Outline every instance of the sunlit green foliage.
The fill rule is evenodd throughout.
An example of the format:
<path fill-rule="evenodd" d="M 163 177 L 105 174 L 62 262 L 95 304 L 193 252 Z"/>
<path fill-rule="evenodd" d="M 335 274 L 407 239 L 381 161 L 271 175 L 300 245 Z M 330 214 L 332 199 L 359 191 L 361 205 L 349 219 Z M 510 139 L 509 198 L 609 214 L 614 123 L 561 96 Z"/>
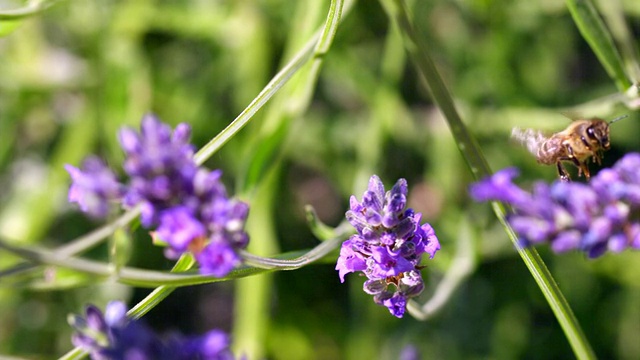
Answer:
<path fill-rule="evenodd" d="M 437 315 L 427 321 L 393 318 L 361 291 L 362 281 L 354 277 L 342 285 L 332 263 L 315 264 L 296 271 L 283 271 L 254 277 L 264 288 L 227 282 L 178 289 L 144 318 L 157 329 L 197 333 L 216 327 L 255 330 L 237 346 L 253 347 L 249 352 L 275 359 L 394 359 L 406 343 L 418 346 L 425 358 L 452 359 L 487 358 L 571 358 L 573 354 L 550 308 L 488 207 L 470 203 L 466 191 L 471 175 L 440 112 L 434 106 L 406 52 L 398 32 L 378 1 L 362 0 L 346 10 L 330 50 L 323 57 L 317 80 L 308 64 L 245 127 L 204 164 L 223 169 L 227 187 L 253 206 L 250 215 L 251 250 L 262 256 L 311 248 L 318 243 L 306 223 L 304 205 L 312 204 L 321 220 L 335 227 L 342 221 L 351 194 L 361 195 L 372 172 L 390 184 L 402 176 L 409 181 L 410 205 L 434 226 L 444 248 L 423 272 L 429 287 L 421 297 L 425 302 L 451 263 L 460 236 L 471 237 L 476 269 Z M 123 125 L 137 126 L 144 112 L 152 111 L 167 123 L 189 122 L 196 146 L 203 146 L 237 117 L 287 61 L 304 46 L 325 22 L 330 1 L 257 0 L 253 1 L 64 1 L 13 24 L 0 17 L 0 82 L 0 238 L 15 244 L 53 248 L 98 227 L 65 201 L 70 180 L 62 164 L 78 165 L 85 154 L 96 153 L 114 165 L 123 160 L 114 134 Z M 611 128 L 612 150 L 605 154 L 605 165 L 613 163 L 622 153 L 640 150 L 640 119 L 632 106 L 624 106 L 615 83 L 584 39 L 564 3 L 544 0 L 526 1 L 433 0 L 412 2 L 410 9 L 417 32 L 428 45 L 463 118 L 493 169 L 514 165 L 522 168 L 524 181 L 555 178 L 555 168 L 538 165 L 530 154 L 508 139 L 512 126 L 529 127 L 555 133 L 578 117 L 631 115 Z M 78 311 L 89 301 L 102 305 L 117 297 L 134 305 L 151 291 L 47 266 L 12 277 L 0 277 L 0 353 L 43 359 L 62 355 L 71 348 L 65 314 Z M 557 256 L 543 248 L 539 249 L 599 358 L 640 358 L 640 264 L 637 253 L 612 254 L 591 262 L 578 253 Z M 168 270 L 173 266 L 143 231 L 136 229 L 117 237 L 131 237 L 129 266 Z M 640 24 L 640 6 L 634 1 L 623 1 L 620 8 L 636 35 Z M 250 308 L 247 301 L 263 306 L 234 325 L 234 310 Z M 107 243 L 82 256 L 108 262 Z M 0 270 L 17 263 L 18 259 L 0 249 Z M 633 74 L 634 58 L 624 55 L 627 74 Z"/>

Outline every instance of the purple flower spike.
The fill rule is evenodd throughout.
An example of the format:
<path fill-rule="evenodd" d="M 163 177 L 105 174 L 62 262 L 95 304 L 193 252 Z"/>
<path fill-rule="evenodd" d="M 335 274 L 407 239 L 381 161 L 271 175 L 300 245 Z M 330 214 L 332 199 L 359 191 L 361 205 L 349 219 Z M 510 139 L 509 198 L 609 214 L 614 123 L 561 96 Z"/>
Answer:
<path fill-rule="evenodd" d="M 73 182 L 69 190 L 68 197 L 69 202 L 74 202 L 78 203 L 82 211 L 95 218 L 105 218 L 109 213 L 111 203 L 120 201 L 124 193 L 124 186 L 118 182 L 114 173 L 105 165 L 103 161 L 96 157 L 89 157 L 84 160 L 81 170 L 70 165 L 65 165 L 65 168 L 72 178 Z"/>
<path fill-rule="evenodd" d="M 100 360 L 121 359 L 157 359 L 161 360 L 192 359 L 205 359 L 232 360 L 234 357 L 230 350 L 230 340 L 227 334 L 219 330 L 213 330 L 199 337 L 190 337 L 174 336 L 168 341 L 164 341 L 142 322 L 126 318 L 126 308 L 123 302 L 116 301 L 108 303 L 104 316 L 99 309 L 92 305 L 86 307 L 86 319 L 76 315 L 71 317 L 73 326 L 76 331 L 72 337 L 72 343 L 90 353 L 91 358 Z"/>
<path fill-rule="evenodd" d="M 344 283 L 344 276 L 351 272 L 362 272 L 368 279 L 364 285 L 364 292 L 374 296 L 374 302 L 387 308 L 395 317 L 403 317 L 408 299 L 419 295 L 425 287 L 420 273 L 422 256 L 425 252 L 432 258 L 439 249 L 440 245 L 433 229 L 429 224 L 420 224 L 421 215 L 406 207 L 408 188 L 406 180 L 402 179 L 398 180 L 391 190 L 385 193 L 384 185 L 378 176 L 374 175 L 370 178 L 368 190 L 364 194 L 360 203 L 353 195 L 350 200 L 350 209 L 346 214 L 346 218 L 358 232 L 343 243 L 335 269 L 338 270 L 340 280 Z"/>
<path fill-rule="evenodd" d="M 164 252 L 167 257 L 174 259 L 186 252 L 191 252 L 200 263 L 201 273 L 223 277 L 241 262 L 238 251 L 247 247 L 250 238 L 244 229 L 250 207 L 245 203 L 228 197 L 225 187 L 221 180 L 222 174 L 221 170 L 211 171 L 198 167 L 193 159 L 194 147 L 189 142 L 191 128 L 186 124 L 179 124 L 174 130 L 151 115 L 143 117 L 140 132 L 130 128 L 123 128 L 117 136 L 126 156 L 123 168 L 130 178 L 125 186 L 117 182 L 113 173 L 97 158 L 87 158 L 81 170 L 67 164 L 66 169 L 74 180 L 69 192 L 69 201 L 78 203 L 82 210 L 96 217 L 108 215 L 109 202 L 120 201 L 127 207 L 141 206 L 141 224 L 147 228 L 156 228 L 152 235 L 168 245 Z"/>
<path fill-rule="evenodd" d="M 552 250 L 559 253 L 574 250 L 583 251 L 590 259 L 604 255 L 607 251 L 620 252 L 628 248 L 639 249 L 640 223 L 638 217 L 640 210 L 640 153 L 631 153 L 626 155 L 611 168 L 603 169 L 586 184 L 556 181 L 549 185 L 539 182 L 534 185 L 534 191 L 530 194 L 513 184 L 512 180 L 516 173 L 513 169 L 503 170 L 486 179 L 470 186 L 470 194 L 477 201 L 502 201 L 512 206 L 515 212 L 506 218 L 524 245 L 539 243 L 550 243 Z"/>

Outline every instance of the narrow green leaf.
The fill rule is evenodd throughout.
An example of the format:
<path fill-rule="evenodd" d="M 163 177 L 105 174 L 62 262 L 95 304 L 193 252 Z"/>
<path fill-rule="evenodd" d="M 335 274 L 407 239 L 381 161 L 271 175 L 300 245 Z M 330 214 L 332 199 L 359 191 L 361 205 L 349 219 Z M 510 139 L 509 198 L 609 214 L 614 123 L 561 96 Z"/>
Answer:
<path fill-rule="evenodd" d="M 625 92 L 631 85 L 630 79 L 625 72 L 625 66 L 608 30 L 605 25 L 598 11 L 591 0 L 566 0 L 568 8 L 581 34 L 590 46 L 609 75 L 615 82 L 617 87 L 620 92 Z"/>
<path fill-rule="evenodd" d="M 0 9 L 0 24 L 4 20 L 15 20 L 24 18 L 36 15 L 42 12 L 59 0 L 43 0 L 41 1 L 30 1 L 28 5 L 21 8 L 13 9 Z"/>
<path fill-rule="evenodd" d="M 621 1 L 599 1 L 600 11 L 604 21 L 613 39 L 620 51 L 621 56 L 625 65 L 629 79 L 634 83 L 640 82 L 640 61 L 638 47 L 632 31 L 626 18 L 624 9 Z"/>

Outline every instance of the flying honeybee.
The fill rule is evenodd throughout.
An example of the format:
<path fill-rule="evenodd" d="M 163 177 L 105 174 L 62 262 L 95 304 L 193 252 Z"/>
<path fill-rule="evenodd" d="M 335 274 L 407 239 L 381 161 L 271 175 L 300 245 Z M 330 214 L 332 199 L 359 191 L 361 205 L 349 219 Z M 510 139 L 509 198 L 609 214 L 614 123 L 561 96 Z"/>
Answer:
<path fill-rule="evenodd" d="M 547 137 L 540 131 L 528 129 L 513 128 L 511 137 L 524 145 L 536 158 L 539 163 L 547 165 L 556 164 L 559 177 L 563 181 L 570 181 L 569 174 L 563 165 L 563 161 L 570 162 L 578 168 L 578 176 L 584 175 L 587 180 L 591 177 L 587 164 L 590 157 L 596 164 L 601 164 L 601 159 L 604 151 L 610 149 L 609 130 L 609 125 L 628 116 L 626 115 L 614 119 L 609 122 L 598 118 L 577 120 L 573 122 L 564 130 Z"/>

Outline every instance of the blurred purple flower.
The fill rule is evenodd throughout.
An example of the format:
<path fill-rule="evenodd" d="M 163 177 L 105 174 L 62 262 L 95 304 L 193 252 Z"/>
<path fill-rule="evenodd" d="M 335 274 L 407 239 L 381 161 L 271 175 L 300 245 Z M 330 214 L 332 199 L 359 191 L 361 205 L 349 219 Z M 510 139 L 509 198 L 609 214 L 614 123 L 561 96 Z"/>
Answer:
<path fill-rule="evenodd" d="M 111 203 L 120 201 L 124 194 L 124 186 L 118 182 L 115 175 L 104 163 L 101 159 L 91 156 L 84 160 L 81 169 L 72 166 L 67 164 L 65 168 L 70 175 L 73 181 L 68 194 L 68 202 L 77 202 L 82 211 L 95 218 L 105 218 L 109 213 Z"/>
<path fill-rule="evenodd" d="M 69 194 L 69 201 L 78 202 L 82 210 L 93 216 L 106 215 L 110 201 L 120 200 L 126 207 L 142 206 L 141 224 L 148 228 L 157 227 L 154 237 L 169 245 L 164 253 L 170 258 L 176 258 L 185 252 L 192 252 L 199 261 L 201 273 L 219 276 L 226 276 L 241 261 L 236 251 L 246 248 L 250 239 L 244 228 L 249 209 L 248 204 L 229 198 L 221 181 L 222 171 L 211 171 L 198 167 L 193 158 L 194 150 L 189 141 L 191 130 L 187 124 L 180 124 L 173 130 L 152 115 L 143 117 L 140 133 L 127 127 L 121 130 L 117 136 L 126 155 L 124 170 L 131 178 L 126 186 L 118 183 L 109 169 L 97 158 L 88 158 L 82 170 L 66 165 L 73 181 Z"/>
<path fill-rule="evenodd" d="M 640 153 L 631 153 L 626 155 L 611 168 L 602 170 L 586 184 L 581 183 L 556 181 L 551 184 L 537 182 L 530 194 L 511 182 L 516 173 L 513 169 L 502 170 L 488 178 L 470 186 L 470 195 L 477 201 L 502 201 L 512 206 L 514 212 L 507 216 L 507 220 L 518 235 L 523 246 L 545 242 L 550 244 L 553 251 L 562 252 L 573 250 L 583 251 L 591 258 L 599 257 L 608 251 L 619 252 L 629 248 L 640 249 L 640 224 L 638 216 L 640 209 Z"/>
<path fill-rule="evenodd" d="M 219 330 L 213 330 L 199 337 L 191 337 L 173 336 L 166 341 L 161 340 L 154 332 L 140 321 L 133 320 L 126 318 L 126 308 L 123 302 L 115 301 L 108 304 L 104 316 L 99 309 L 92 305 L 87 306 L 84 318 L 78 315 L 71 315 L 69 319 L 70 324 L 76 331 L 72 337 L 73 345 L 81 348 L 89 353 L 92 359 L 102 360 L 123 359 L 150 360 L 154 359 L 165 360 L 185 360 L 208 359 L 226 360 L 234 358 L 230 350 L 230 340 L 227 334 Z"/>
<path fill-rule="evenodd" d="M 343 243 L 336 266 L 342 283 L 347 273 L 362 271 L 368 278 L 364 285 L 364 291 L 373 296 L 376 303 L 387 307 L 394 316 L 403 317 L 408 299 L 420 294 L 424 287 L 419 265 L 423 254 L 427 253 L 431 259 L 439 249 L 440 245 L 430 224 L 420 225 L 421 215 L 406 207 L 408 187 L 405 179 L 398 180 L 391 190 L 385 193 L 384 186 L 378 176 L 374 175 L 370 178 L 368 190 L 364 194 L 360 203 L 353 195 L 350 200 L 350 209 L 345 216 L 358 232 Z"/>
<path fill-rule="evenodd" d="M 399 356 L 399 360 L 420 360 L 421 358 L 420 353 L 417 347 L 413 345 L 409 344 L 402 349 L 400 354 Z"/>

